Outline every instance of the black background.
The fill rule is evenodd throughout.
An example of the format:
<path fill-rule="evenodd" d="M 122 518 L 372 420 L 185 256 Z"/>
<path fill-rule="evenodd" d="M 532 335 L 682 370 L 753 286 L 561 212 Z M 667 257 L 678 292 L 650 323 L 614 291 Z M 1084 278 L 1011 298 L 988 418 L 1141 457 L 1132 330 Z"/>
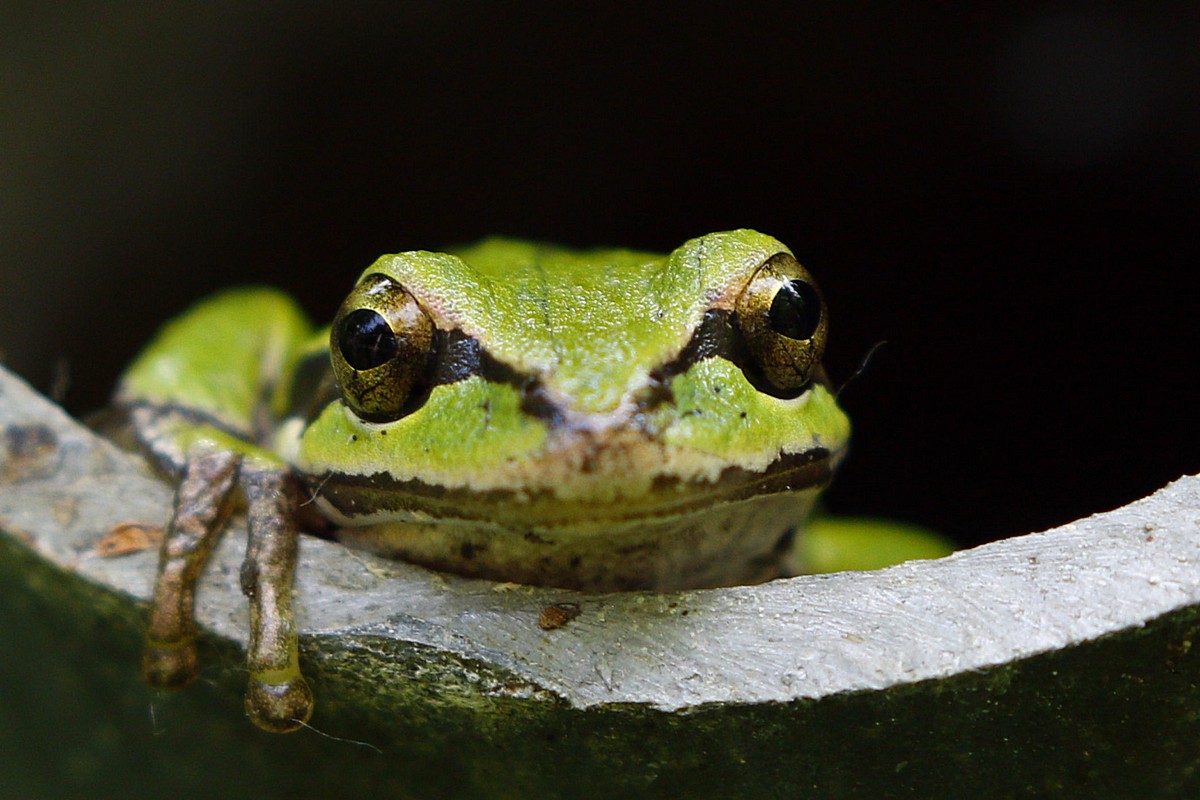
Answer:
<path fill-rule="evenodd" d="M 666 250 L 707 231 L 750 226 L 778 236 L 817 275 L 834 314 L 828 367 L 837 380 L 850 376 L 873 343 L 888 342 L 842 396 L 856 426 L 852 455 L 829 498 L 834 510 L 923 521 L 967 543 L 1054 525 L 1137 498 L 1185 472 L 1198 471 L 1196 271 L 1200 253 L 1200 19 L 1195 4 L 978 4 L 959 14 L 931 4 L 838 4 L 836 13 L 731 5 L 721 12 L 662 5 L 636 12 L 616 4 L 498 5 L 439 3 L 360 3 L 325 12 L 314 5 L 200 4 L 6 4 L 0 15 L 0 133 L 0 346 L 8 363 L 46 390 L 59 363 L 69 367 L 67 406 L 79 414 L 103 404 L 117 375 L 159 324 L 214 288 L 241 282 L 273 283 L 295 293 L 318 320 L 330 317 L 357 273 L 381 253 L 466 242 L 494 232 L 562 242 Z"/>

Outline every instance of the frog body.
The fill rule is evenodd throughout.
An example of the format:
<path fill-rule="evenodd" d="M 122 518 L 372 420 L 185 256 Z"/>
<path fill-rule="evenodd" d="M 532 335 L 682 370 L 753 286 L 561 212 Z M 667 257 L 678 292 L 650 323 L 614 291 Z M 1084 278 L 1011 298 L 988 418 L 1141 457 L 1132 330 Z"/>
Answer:
<path fill-rule="evenodd" d="M 498 238 L 449 253 L 417 251 L 384 256 L 364 271 L 329 328 L 315 330 L 287 296 L 270 289 L 240 289 L 217 295 L 168 325 L 124 375 L 115 398 L 142 444 L 181 481 L 156 588 L 145 672 L 158 686 L 183 683 L 194 669 L 190 594 L 201 565 L 240 491 L 248 499 L 251 537 L 242 583 L 251 601 L 249 716 L 269 730 L 291 730 L 308 718 L 312 701 L 299 670 L 289 604 L 297 522 L 308 495 L 346 543 L 439 569 L 485 578 L 589 590 L 676 589 L 756 582 L 794 572 L 792 540 L 845 452 L 850 428 L 819 363 L 829 321 L 813 280 L 783 244 L 762 233 L 740 230 L 702 236 L 665 255 L 622 250 L 578 251 Z"/>

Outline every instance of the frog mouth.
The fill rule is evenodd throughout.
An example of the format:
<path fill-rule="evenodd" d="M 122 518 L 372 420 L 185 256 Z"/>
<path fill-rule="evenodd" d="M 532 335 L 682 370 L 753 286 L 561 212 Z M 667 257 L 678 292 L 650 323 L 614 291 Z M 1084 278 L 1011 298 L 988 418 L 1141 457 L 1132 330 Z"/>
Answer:
<path fill-rule="evenodd" d="M 715 480 L 688 479 L 667 475 L 654 476 L 645 491 L 613 497 L 561 496 L 548 487 L 534 490 L 478 489 L 435 485 L 417 479 L 399 480 L 385 473 L 370 475 L 305 476 L 317 493 L 318 502 L 336 522 L 355 526 L 400 519 L 471 522 L 527 530 L 555 530 L 565 528 L 588 528 L 704 513 L 715 507 L 761 496 L 816 491 L 829 484 L 845 450 L 832 451 L 818 447 L 801 452 L 781 455 L 760 472 L 731 465 L 722 470 Z"/>

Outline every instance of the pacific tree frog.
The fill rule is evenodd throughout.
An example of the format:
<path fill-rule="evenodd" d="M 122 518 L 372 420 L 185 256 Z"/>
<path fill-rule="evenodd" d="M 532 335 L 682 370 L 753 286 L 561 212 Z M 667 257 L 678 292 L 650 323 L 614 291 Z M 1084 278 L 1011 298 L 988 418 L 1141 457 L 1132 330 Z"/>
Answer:
<path fill-rule="evenodd" d="M 740 230 L 697 237 L 666 256 L 622 250 L 579 252 L 529 242 L 495 239 L 451 253 L 407 252 L 381 257 L 363 273 L 327 329 L 314 331 L 292 299 L 272 290 L 251 287 L 218 294 L 167 325 L 124 375 L 114 402 L 139 442 L 179 481 L 173 515 L 162 549 L 144 665 L 147 680 L 160 687 L 183 685 L 196 674 L 192 599 L 198 574 L 236 504 L 246 504 L 251 534 L 241 580 L 250 602 L 248 715 L 265 730 L 292 731 L 310 717 L 313 699 L 299 669 L 290 595 L 301 515 L 316 509 L 337 538 L 349 544 L 466 576 L 596 591 L 709 587 L 762 581 L 798 572 L 794 535 L 845 453 L 850 428 L 820 365 L 828 324 L 823 300 L 811 277 L 782 243 L 758 232 Z"/>

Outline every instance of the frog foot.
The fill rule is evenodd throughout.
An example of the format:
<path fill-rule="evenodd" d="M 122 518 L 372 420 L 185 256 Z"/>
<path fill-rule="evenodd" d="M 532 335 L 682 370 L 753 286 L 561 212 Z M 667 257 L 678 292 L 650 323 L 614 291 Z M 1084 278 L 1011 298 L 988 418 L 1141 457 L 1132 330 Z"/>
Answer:
<path fill-rule="evenodd" d="M 188 685 L 197 675 L 198 654 L 194 640 L 179 642 L 163 642 L 148 639 L 143 656 L 142 670 L 146 684 L 156 689 L 175 689 Z"/>
<path fill-rule="evenodd" d="M 302 676 L 298 676 L 278 683 L 269 682 L 252 675 L 245 695 L 245 709 L 252 722 L 260 728 L 273 733 L 288 733 L 303 727 L 312 715 L 314 702 L 311 690 Z"/>

